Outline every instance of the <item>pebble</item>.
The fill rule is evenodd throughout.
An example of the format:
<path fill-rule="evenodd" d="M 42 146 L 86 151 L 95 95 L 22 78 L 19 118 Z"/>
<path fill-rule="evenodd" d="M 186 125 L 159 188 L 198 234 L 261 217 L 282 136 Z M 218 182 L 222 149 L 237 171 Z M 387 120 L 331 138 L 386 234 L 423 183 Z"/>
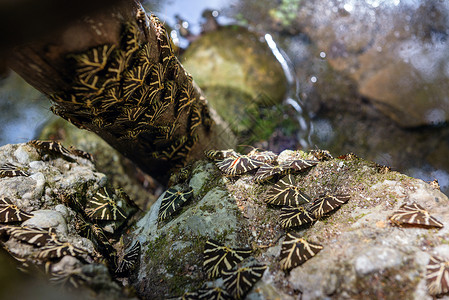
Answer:
<path fill-rule="evenodd" d="M 51 210 L 38 210 L 33 212 L 33 217 L 24 222 L 22 226 L 38 227 L 43 228 L 55 228 L 58 235 L 67 236 L 68 230 L 66 222 L 63 216 L 60 212 Z"/>

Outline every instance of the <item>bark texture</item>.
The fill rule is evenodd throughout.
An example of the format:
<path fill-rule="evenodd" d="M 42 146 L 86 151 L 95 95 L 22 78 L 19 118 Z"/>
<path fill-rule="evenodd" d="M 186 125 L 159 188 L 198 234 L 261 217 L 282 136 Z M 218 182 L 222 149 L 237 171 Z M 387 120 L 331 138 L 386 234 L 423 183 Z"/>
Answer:
<path fill-rule="evenodd" d="M 167 180 L 171 172 L 191 160 L 201 158 L 205 149 L 232 147 L 235 143 L 230 133 L 208 108 L 207 102 L 193 82 L 191 77 L 184 69 L 174 54 L 171 41 L 164 27 L 155 15 L 147 15 L 138 3 L 126 1 L 120 5 L 92 16 L 87 16 L 73 24 L 56 36 L 46 40 L 20 47 L 14 51 L 11 67 L 31 84 L 50 97 L 55 104 L 52 108 L 53 112 L 81 128 L 93 131 L 151 175 L 163 181 Z"/>

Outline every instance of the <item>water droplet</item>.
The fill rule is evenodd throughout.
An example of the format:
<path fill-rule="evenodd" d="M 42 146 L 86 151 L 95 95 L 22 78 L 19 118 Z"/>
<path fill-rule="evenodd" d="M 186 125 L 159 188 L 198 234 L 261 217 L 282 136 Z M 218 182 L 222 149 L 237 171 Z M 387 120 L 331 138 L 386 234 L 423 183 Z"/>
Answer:
<path fill-rule="evenodd" d="M 347 4 L 343 4 L 345 5 L 343 6 L 346 11 L 351 12 L 353 9 L 353 5 L 349 3 L 345 3 Z"/>
<path fill-rule="evenodd" d="M 312 83 L 316 83 L 317 81 L 317 77 L 313 76 L 310 78 L 310 80 Z"/>
<path fill-rule="evenodd" d="M 326 53 L 324 52 L 320 52 L 320 56 L 321 58 L 325 58 L 326 57 Z"/>

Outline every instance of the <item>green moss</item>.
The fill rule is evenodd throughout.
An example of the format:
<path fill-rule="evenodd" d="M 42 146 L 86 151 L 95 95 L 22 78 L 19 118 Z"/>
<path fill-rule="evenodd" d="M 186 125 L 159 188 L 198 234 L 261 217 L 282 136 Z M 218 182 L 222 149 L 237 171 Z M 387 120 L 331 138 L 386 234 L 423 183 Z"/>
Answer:
<path fill-rule="evenodd" d="M 177 225 L 173 227 L 172 235 L 162 235 L 151 241 L 146 245 L 145 258 L 149 263 L 148 276 L 152 278 L 147 280 L 159 288 L 166 291 L 168 290 L 170 296 L 180 296 L 187 290 L 194 290 L 199 288 L 204 280 L 202 271 L 200 267 L 202 264 L 202 255 L 199 254 L 203 252 L 206 239 L 204 237 L 187 235 L 181 231 Z M 173 241 L 189 243 L 188 245 L 179 249 L 173 249 Z"/>
<path fill-rule="evenodd" d="M 200 206 L 199 209 L 206 212 L 213 213 L 216 211 L 216 206 L 214 205 L 205 205 L 207 204 Z"/>

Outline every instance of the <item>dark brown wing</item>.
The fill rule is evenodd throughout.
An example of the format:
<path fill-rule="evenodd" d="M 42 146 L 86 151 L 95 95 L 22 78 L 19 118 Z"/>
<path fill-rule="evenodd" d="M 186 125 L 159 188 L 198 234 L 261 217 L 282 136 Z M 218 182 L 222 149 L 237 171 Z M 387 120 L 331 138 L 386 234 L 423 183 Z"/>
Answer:
<path fill-rule="evenodd" d="M 281 213 L 280 217 L 281 221 L 281 226 L 284 228 L 299 227 L 313 222 L 317 219 L 315 217 L 302 207 L 284 207 L 281 209 Z"/>
<path fill-rule="evenodd" d="M 293 175 L 289 174 L 283 178 L 278 182 L 268 191 L 267 195 L 266 202 L 273 205 L 286 206 L 298 207 L 302 205 L 310 202 L 310 197 L 301 191 L 299 189 L 296 185 L 296 183 Z"/>
<path fill-rule="evenodd" d="M 426 227 L 431 227 L 442 228 L 443 224 L 433 217 L 422 207 L 415 202 L 411 204 L 404 204 L 389 218 L 392 222 L 399 225 L 404 224 L 421 226 Z"/>
<path fill-rule="evenodd" d="M 308 210 L 316 219 L 320 218 L 326 214 L 336 209 L 345 203 L 350 199 L 350 195 L 344 195 L 344 194 L 333 196 L 334 195 L 324 194 L 326 195 L 322 195 L 314 201 Z"/>
<path fill-rule="evenodd" d="M 260 167 L 264 165 L 264 163 L 250 158 L 246 156 L 240 156 L 238 157 L 230 157 L 216 163 L 217 166 L 221 171 L 227 175 L 232 176 L 240 175 Z"/>
<path fill-rule="evenodd" d="M 263 265 L 257 265 L 253 266 L 240 268 L 234 271 L 222 271 L 223 276 L 224 284 L 229 292 L 237 299 L 243 298 L 246 294 L 258 280 L 262 277 L 267 266 Z"/>
<path fill-rule="evenodd" d="M 428 291 L 430 295 L 436 295 L 445 294 L 449 292 L 449 262 L 442 259 L 438 257 L 431 256 L 428 264 L 426 270 L 426 280 Z"/>
<path fill-rule="evenodd" d="M 252 250 L 248 248 L 234 249 L 228 247 L 217 242 L 213 240 L 208 240 L 205 245 L 204 256 L 204 260 L 203 267 L 208 274 L 210 278 L 218 277 L 223 270 L 230 270 L 236 265 L 251 254 Z"/>
<path fill-rule="evenodd" d="M 159 208 L 158 220 L 160 221 L 165 219 L 173 214 L 193 196 L 193 189 L 189 187 L 188 191 L 183 192 L 174 188 L 171 188 L 167 190 L 162 200 L 160 210 Z"/>
<path fill-rule="evenodd" d="M 285 270 L 289 270 L 293 268 L 302 264 L 314 256 L 323 249 L 323 246 L 307 241 L 296 234 L 292 233 L 288 233 L 282 245 L 280 257 L 281 258 L 280 262 L 281 268 Z"/>

